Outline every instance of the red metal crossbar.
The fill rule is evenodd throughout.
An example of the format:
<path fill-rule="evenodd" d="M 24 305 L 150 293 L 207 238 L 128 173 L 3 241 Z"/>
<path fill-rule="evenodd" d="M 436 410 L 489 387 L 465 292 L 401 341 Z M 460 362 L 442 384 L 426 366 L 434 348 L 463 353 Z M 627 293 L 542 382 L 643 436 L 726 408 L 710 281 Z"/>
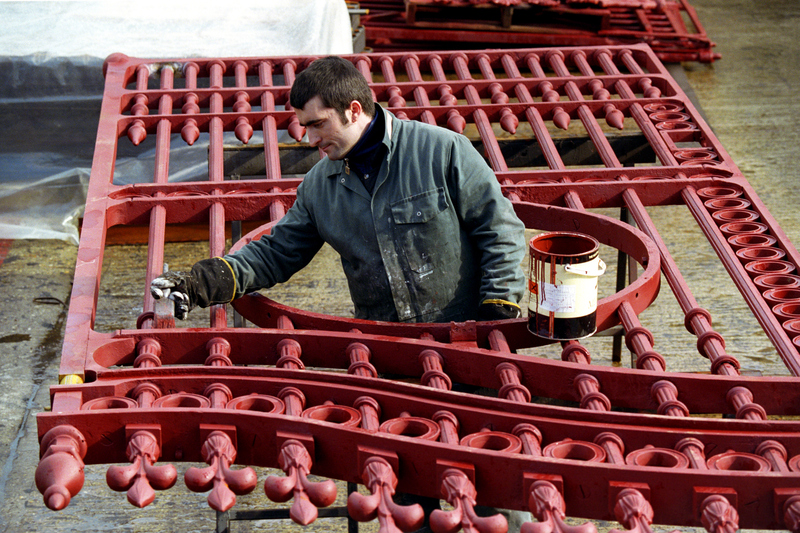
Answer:
<path fill-rule="evenodd" d="M 618 521 L 627 529 L 648 530 L 651 523 L 704 527 L 713 532 L 733 527 L 800 530 L 799 328 L 798 253 L 683 92 L 648 46 L 361 55 L 349 57 L 369 81 L 377 101 L 401 118 L 437 124 L 468 135 L 484 153 L 523 222 L 531 229 L 581 231 L 636 261 L 638 275 L 601 298 L 596 313 L 600 333 L 621 325 L 635 368 L 594 364 L 586 342 L 563 341 L 558 361 L 537 351 L 548 342 L 527 332 L 526 320 L 410 325 L 361 321 L 293 309 L 260 295 L 244 296 L 234 307 L 254 325 L 230 328 L 226 306 L 214 307 L 207 328 L 179 328 L 142 287 L 144 314 L 128 329 L 103 334 L 93 329 L 107 231 L 114 226 L 148 224 L 150 233 L 145 279 L 150 280 L 164 268 L 165 225 L 206 223 L 209 228 L 209 255 L 224 254 L 226 221 L 267 221 L 234 245 L 234 249 L 266 232 L 293 202 L 300 161 L 319 157 L 307 144 L 286 98 L 294 77 L 313 57 L 150 60 L 111 56 L 106 63 L 106 86 L 60 367 L 61 384 L 52 387 L 52 410 L 38 416 L 42 457 L 35 480 L 48 508 L 63 509 L 83 486 L 82 464 L 130 463 L 108 468 L 108 484 L 142 507 L 176 482 L 176 460 L 209 464 L 188 469 L 184 481 L 189 489 L 208 493 L 209 506 L 223 512 L 258 484 L 255 471 L 234 464 L 281 468 L 287 475 L 264 480 L 265 495 L 276 502 L 294 498 L 291 515 L 296 522 L 308 525 L 335 496 L 334 484 L 308 481 L 309 473 L 365 485 L 372 496 L 351 495 L 350 516 L 411 529 L 419 522 L 418 509 L 393 505 L 390 496 L 395 490 L 446 499 L 454 508 L 432 515 L 433 531 L 505 531 L 503 519 L 475 517 L 474 504 L 532 511 L 540 523 L 524 525 L 524 532 L 565 530 L 564 515 Z M 707 311 L 699 306 L 647 208 L 682 204 L 691 213 L 758 320 L 790 376 L 744 377 Z M 676 299 L 709 374 L 672 373 L 639 316 L 656 298 L 661 282 Z M 154 174 L 146 183 L 114 184 L 118 141 L 154 147 Z M 170 156 L 175 147 L 208 141 L 208 180 L 170 182 Z M 244 166 L 228 159 L 223 145 L 233 137 L 245 144 L 260 136 L 258 176 L 227 180 Z M 451 391 L 453 382 L 496 390 L 497 398 Z M 597 208 L 626 208 L 637 227 L 597 212 Z M 382 375 L 413 376 L 420 384 L 382 379 Z M 278 143 L 284 131 L 298 143 Z"/>
<path fill-rule="evenodd" d="M 537 46 L 590 46 L 647 43 L 663 62 L 693 61 L 712 62 L 720 58 L 694 9 L 687 0 L 521 0 L 517 1 L 491 0 L 480 2 L 469 0 L 364 0 L 358 4 L 369 11 L 359 18 L 365 29 L 366 46 L 376 51 L 389 52 L 461 48 L 465 49 L 510 48 Z"/>

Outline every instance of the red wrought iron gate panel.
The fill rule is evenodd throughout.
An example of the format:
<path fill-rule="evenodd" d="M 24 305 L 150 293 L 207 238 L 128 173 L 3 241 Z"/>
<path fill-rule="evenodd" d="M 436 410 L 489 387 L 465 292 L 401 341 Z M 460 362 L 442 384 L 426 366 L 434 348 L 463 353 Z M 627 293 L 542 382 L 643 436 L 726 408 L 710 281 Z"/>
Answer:
<path fill-rule="evenodd" d="M 609 0 L 524 0 L 513 2 L 501 0 L 361 0 L 357 5 L 366 11 L 359 17 L 364 28 L 366 46 L 373 50 L 387 52 L 410 50 L 508 48 L 540 46 L 588 46 L 648 43 L 661 60 L 667 62 L 695 61 L 712 62 L 720 57 L 691 4 L 686 0 Z"/>
<path fill-rule="evenodd" d="M 63 509 L 82 487 L 82 464 L 131 463 L 108 468 L 107 482 L 142 507 L 176 482 L 175 462 L 207 462 L 208 468 L 188 468 L 184 481 L 191 490 L 206 492 L 210 507 L 224 512 L 259 483 L 254 470 L 232 464 L 278 467 L 287 475 L 263 480 L 269 499 L 292 502 L 292 519 L 307 524 L 334 499 L 335 485 L 306 480 L 308 473 L 364 484 L 374 497 L 351 496 L 352 516 L 396 523 L 406 528 L 418 517 L 414 509 L 388 505 L 394 489 L 448 500 L 455 508 L 436 515 L 433 530 L 503 531 L 503 519 L 477 519 L 473 504 L 531 510 L 544 528 L 561 528 L 564 515 L 621 522 L 628 529 L 658 524 L 798 530 L 800 519 L 800 413 L 797 311 L 798 253 L 684 93 L 647 45 L 613 47 L 359 55 L 349 57 L 369 81 L 378 101 L 402 119 L 431 122 L 465 134 L 482 149 L 521 219 L 533 230 L 580 230 L 638 263 L 637 275 L 598 301 L 597 322 L 600 333 L 621 326 L 636 368 L 594 364 L 585 342 L 562 342 L 559 361 L 537 353 L 547 342 L 527 332 L 526 318 L 498 322 L 406 325 L 362 321 L 290 308 L 260 295 L 244 296 L 234 306 L 253 325 L 231 328 L 228 307 L 213 307 L 207 328 L 181 328 L 142 285 L 143 313 L 129 328 L 108 333 L 93 330 L 107 233 L 114 226 L 149 225 L 146 280 L 162 272 L 167 224 L 207 224 L 210 256 L 225 254 L 226 221 L 267 221 L 232 247 L 263 235 L 292 203 L 300 176 L 288 172 L 289 163 L 316 157 L 286 101 L 293 78 L 313 57 L 145 60 L 116 55 L 107 59 L 105 90 L 60 369 L 60 384 L 52 387 L 52 410 L 38 416 L 42 457 L 35 478 L 48 508 Z M 744 377 L 706 311 L 698 304 L 647 208 L 685 205 L 749 305 L 787 371 L 787 376 Z M 709 373 L 672 372 L 639 317 L 660 291 L 674 295 Z M 130 185 L 114 182 L 118 142 L 140 144 L 154 139 L 154 176 Z M 172 183 L 168 164 L 174 149 L 207 139 L 208 179 Z M 263 135 L 258 177 L 229 178 L 224 143 L 233 135 L 244 144 Z M 451 391 L 453 382 L 496 390 L 497 398 Z M 635 226 L 597 210 L 625 208 Z M 382 374 L 411 376 L 419 382 L 383 380 Z M 286 134 L 298 142 L 278 142 Z"/>

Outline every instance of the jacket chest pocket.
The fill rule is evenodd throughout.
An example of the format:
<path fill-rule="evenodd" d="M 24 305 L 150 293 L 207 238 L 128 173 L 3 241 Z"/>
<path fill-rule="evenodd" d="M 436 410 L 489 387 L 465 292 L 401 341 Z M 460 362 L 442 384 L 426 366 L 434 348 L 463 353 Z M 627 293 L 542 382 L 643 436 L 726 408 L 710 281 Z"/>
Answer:
<path fill-rule="evenodd" d="M 406 198 L 391 205 L 391 212 L 395 226 L 394 230 L 396 243 L 406 258 L 410 268 L 419 274 L 423 274 L 432 271 L 435 263 L 434 259 L 440 248 L 447 247 L 448 237 L 454 238 L 452 224 L 449 217 L 438 217 L 449 208 L 444 188 L 437 188 Z"/>
<path fill-rule="evenodd" d="M 442 211 L 446 210 L 448 206 L 444 188 L 438 188 L 403 199 L 391 205 L 392 214 L 395 224 L 415 224 L 428 222 L 434 218 Z"/>

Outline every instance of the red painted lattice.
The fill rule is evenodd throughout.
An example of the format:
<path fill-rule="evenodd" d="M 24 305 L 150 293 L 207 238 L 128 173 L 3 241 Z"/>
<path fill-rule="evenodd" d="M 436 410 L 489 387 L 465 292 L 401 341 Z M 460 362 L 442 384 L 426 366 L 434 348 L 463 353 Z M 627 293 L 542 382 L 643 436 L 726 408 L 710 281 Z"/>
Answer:
<path fill-rule="evenodd" d="M 525 319 L 498 322 L 406 325 L 361 321 L 295 310 L 258 295 L 238 299 L 235 308 L 254 325 L 229 328 L 227 307 L 214 307 L 207 328 L 179 328 L 142 286 L 144 314 L 127 329 L 105 334 L 93 330 L 107 229 L 117 226 L 149 224 L 148 281 L 163 270 L 165 224 L 208 224 L 211 256 L 225 253 L 225 221 L 269 221 L 233 247 L 266 232 L 291 204 L 299 177 L 287 171 L 289 163 L 319 156 L 307 146 L 286 97 L 294 77 L 312 57 L 150 60 L 111 56 L 106 64 L 106 85 L 60 369 L 61 383 L 52 389 L 52 411 L 38 415 L 42 457 L 35 479 L 48 507 L 60 510 L 81 490 L 83 464 L 131 463 L 108 468 L 108 484 L 142 507 L 176 482 L 175 461 L 207 462 L 207 469 L 189 468 L 184 481 L 191 490 L 209 491 L 209 506 L 224 512 L 259 483 L 253 470 L 232 464 L 278 467 L 288 476 L 263 481 L 267 497 L 278 502 L 294 497 L 292 519 L 307 525 L 332 501 L 335 485 L 307 481 L 308 473 L 364 484 L 374 496 L 351 496 L 350 515 L 362 521 L 374 517 L 409 530 L 419 518 L 417 509 L 393 506 L 388 495 L 395 490 L 447 499 L 456 509 L 434 515 L 433 530 L 504 531 L 502 518 L 477 519 L 471 511 L 474 504 L 532 511 L 540 523 L 525 525 L 525 532 L 562 530 L 564 515 L 619 521 L 630 530 L 654 523 L 689 526 L 800 529 L 799 335 L 795 320 L 798 253 L 713 134 L 648 46 L 362 55 L 349 57 L 370 82 L 376 100 L 403 119 L 431 122 L 466 134 L 481 148 L 527 228 L 581 231 L 637 262 L 639 274 L 599 301 L 596 319 L 600 333 L 621 325 L 636 368 L 592 364 L 590 349 L 576 340 L 561 344 L 561 361 L 539 356 L 537 349 L 547 342 L 528 333 Z M 695 298 L 645 207 L 686 205 L 757 318 L 791 377 L 746 377 Z M 708 359 L 707 374 L 669 372 L 652 333 L 637 318 L 655 299 L 660 287 L 675 296 L 700 355 Z M 147 182 L 125 185 L 113 183 L 118 142 L 139 144 L 155 137 L 155 174 Z M 208 180 L 169 182 L 172 150 L 208 139 Z M 259 176 L 227 180 L 225 141 L 232 135 L 245 143 L 262 134 Z M 453 382 L 497 390 L 497 398 L 450 391 Z M 624 207 L 637 227 L 591 210 Z M 420 384 L 379 378 L 381 374 L 417 377 Z M 283 131 L 299 143 L 278 143 Z"/>
<path fill-rule="evenodd" d="M 366 46 L 374 50 L 389 52 L 407 50 L 509 48 L 537 46 L 590 46 L 647 43 L 663 62 L 693 61 L 712 62 L 720 57 L 691 4 L 686 0 L 488 0 L 363 0 L 358 5 L 368 11 L 359 18 L 365 29 Z"/>

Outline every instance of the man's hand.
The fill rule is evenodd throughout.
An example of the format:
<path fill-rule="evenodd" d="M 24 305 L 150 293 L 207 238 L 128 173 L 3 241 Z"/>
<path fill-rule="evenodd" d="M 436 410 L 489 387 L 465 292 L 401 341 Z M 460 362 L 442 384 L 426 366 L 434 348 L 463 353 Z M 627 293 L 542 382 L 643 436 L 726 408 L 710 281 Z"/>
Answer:
<path fill-rule="evenodd" d="M 235 275 L 232 268 L 223 258 L 216 257 L 209 259 L 201 260 L 194 265 L 189 273 L 174 271 L 169 271 L 153 279 L 150 286 L 151 295 L 156 299 L 169 298 L 175 302 L 175 317 L 181 320 L 196 306 L 203 308 L 216 304 L 230 303 L 233 299 L 236 291 Z"/>
<path fill-rule="evenodd" d="M 521 310 L 518 305 L 508 301 L 497 299 L 488 299 L 481 303 L 478 310 L 478 320 L 483 321 L 489 321 L 520 318 L 521 314 Z"/>
<path fill-rule="evenodd" d="M 184 320 L 189 311 L 195 307 L 196 303 L 192 302 L 190 298 L 187 286 L 187 276 L 184 272 L 169 271 L 152 280 L 150 287 L 151 294 L 155 299 L 168 298 L 175 302 L 175 317 L 181 320 Z"/>

